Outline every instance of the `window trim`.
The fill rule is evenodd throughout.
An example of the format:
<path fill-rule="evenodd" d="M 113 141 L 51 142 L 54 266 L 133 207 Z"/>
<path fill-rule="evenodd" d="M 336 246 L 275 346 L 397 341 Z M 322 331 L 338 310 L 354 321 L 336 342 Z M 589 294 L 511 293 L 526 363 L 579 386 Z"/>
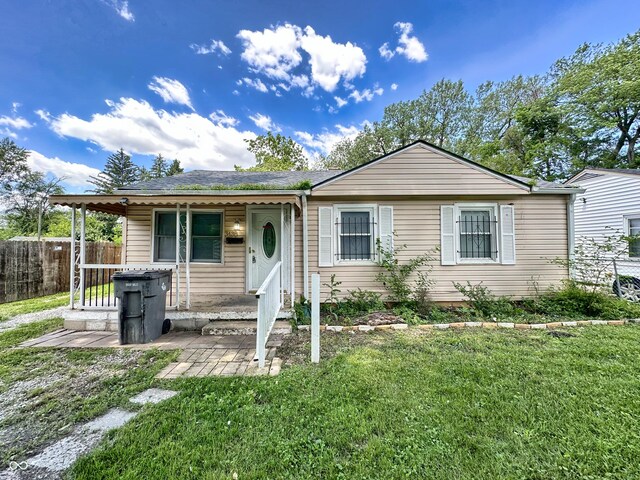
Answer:
<path fill-rule="evenodd" d="M 205 261 L 194 261 L 190 258 L 186 260 L 192 265 L 223 266 L 225 263 L 225 250 L 224 246 L 225 242 L 225 209 L 194 209 L 190 208 L 189 211 L 191 225 L 193 224 L 192 217 L 193 213 L 221 213 L 221 262 Z M 172 262 L 160 261 L 155 260 L 155 235 L 156 213 L 172 213 L 175 219 L 176 212 L 176 208 L 153 208 L 151 219 L 151 240 L 150 263 L 153 265 L 177 265 L 179 262 L 179 258 Z M 180 213 L 187 213 L 187 208 L 181 208 Z M 192 256 L 192 245 L 190 245 L 189 252 Z M 191 239 L 186 240 L 191 242 Z M 192 237 L 192 232 L 190 232 Z"/>
<path fill-rule="evenodd" d="M 624 233 L 626 237 L 631 235 L 630 229 L 631 230 L 630 220 L 640 220 L 640 213 L 633 213 L 631 214 L 627 214 L 623 215 L 624 229 Z M 630 256 L 630 246 L 627 240 L 627 258 L 635 260 L 640 259 L 640 255 L 638 256 Z"/>
<path fill-rule="evenodd" d="M 499 247 L 499 239 L 501 235 L 501 227 L 499 215 L 499 203 L 475 202 L 461 202 L 459 203 L 454 203 L 455 245 L 456 264 L 501 264 L 501 253 Z M 495 231 L 491 234 L 492 248 L 496 253 L 494 258 L 464 258 L 461 256 L 460 233 L 460 226 L 459 222 L 462 210 L 471 210 L 482 211 L 491 210 L 495 224 Z"/>
<path fill-rule="evenodd" d="M 378 256 L 376 251 L 378 238 L 379 240 L 378 217 L 377 213 L 378 209 L 378 204 L 333 204 L 334 213 L 333 222 L 334 254 L 334 265 L 376 265 Z M 340 214 L 343 212 L 368 212 L 373 225 L 371 232 L 373 259 L 361 260 L 351 259 L 347 260 L 339 258 L 341 254 L 340 247 L 340 231 L 341 227 Z"/>

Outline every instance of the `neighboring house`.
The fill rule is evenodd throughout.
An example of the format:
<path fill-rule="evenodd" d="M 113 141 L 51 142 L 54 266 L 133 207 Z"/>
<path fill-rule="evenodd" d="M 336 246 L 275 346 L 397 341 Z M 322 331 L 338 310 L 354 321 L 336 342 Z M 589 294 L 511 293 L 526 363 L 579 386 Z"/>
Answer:
<path fill-rule="evenodd" d="M 549 183 L 534 185 L 527 179 L 504 175 L 426 143 L 419 141 L 349 171 L 257 172 L 217 172 L 200 170 L 128 186 L 111 195 L 57 195 L 50 198 L 53 204 L 123 215 L 123 262 L 127 268 L 171 268 L 175 271 L 172 302 L 186 308 L 209 306 L 217 296 L 238 296 L 256 292 L 266 280 L 277 276 L 288 299 L 309 296 L 309 273 L 320 272 L 323 285 L 335 274 L 343 296 L 358 288 L 385 293 L 385 289 L 375 278 L 378 271 L 376 246 L 405 245 L 400 261 L 429 252 L 434 258 L 431 277 L 436 282 L 432 292 L 433 301 L 452 302 L 464 300 L 452 282 L 481 283 L 496 294 L 523 297 L 531 295 L 534 281 L 543 290 L 568 278 L 568 269 L 550 261 L 557 258 L 567 259 L 571 250 L 572 200 L 580 188 Z M 84 266 L 82 281 L 87 282 L 90 268 L 107 268 L 107 266 Z M 321 299 L 326 299 L 329 290 L 324 285 Z"/>
<path fill-rule="evenodd" d="M 608 237 L 623 235 L 632 237 L 640 234 L 640 169 L 612 169 L 586 168 L 566 181 L 565 185 L 578 186 L 586 191 L 577 194 L 575 208 L 575 241 L 580 242 L 587 238 L 592 238 L 599 242 Z M 640 238 L 628 240 L 623 256 L 617 264 L 621 275 L 635 277 L 640 277 Z M 640 280 L 628 284 L 638 290 L 637 294 L 640 298 Z"/>

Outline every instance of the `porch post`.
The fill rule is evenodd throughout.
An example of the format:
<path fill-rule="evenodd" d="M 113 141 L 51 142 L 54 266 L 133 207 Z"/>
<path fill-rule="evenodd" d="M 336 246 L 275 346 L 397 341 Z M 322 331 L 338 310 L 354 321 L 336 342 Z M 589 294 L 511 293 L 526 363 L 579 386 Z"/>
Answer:
<path fill-rule="evenodd" d="M 291 249 L 290 258 L 291 267 L 290 280 L 290 284 L 291 308 L 293 309 L 295 301 L 295 203 L 292 203 L 290 209 L 290 236 L 291 238 L 290 243 Z"/>
<path fill-rule="evenodd" d="M 70 257 L 70 308 L 74 310 L 75 304 L 74 291 L 75 279 L 76 257 L 76 205 L 77 204 L 73 203 L 71 213 L 71 234 Z"/>
<path fill-rule="evenodd" d="M 307 201 L 306 194 L 303 193 L 301 199 L 302 197 L 302 211 L 303 229 L 302 233 L 303 237 L 303 272 L 304 276 L 303 281 L 303 290 L 305 299 L 309 300 L 309 271 L 308 248 L 308 220 Z"/>
<path fill-rule="evenodd" d="M 281 261 L 284 260 L 284 252 L 285 254 L 284 245 L 284 239 L 285 235 L 284 230 L 284 206 L 281 202 L 280 207 L 280 251 L 281 249 L 280 256 Z M 280 299 L 281 305 L 284 305 L 284 288 L 285 286 L 283 281 L 284 277 L 284 270 L 281 265 L 280 272 Z"/>
<path fill-rule="evenodd" d="M 179 271 L 180 259 L 180 211 L 180 205 L 176 203 L 176 252 L 175 256 L 176 262 L 176 309 L 180 309 L 180 275 Z"/>
<path fill-rule="evenodd" d="M 190 204 L 187 203 L 186 208 L 186 251 L 185 255 L 186 275 L 186 309 L 189 310 L 190 308 L 190 267 L 191 245 L 191 225 Z"/>
<path fill-rule="evenodd" d="M 82 203 L 81 206 L 81 216 L 80 249 L 80 307 L 83 308 L 85 304 L 85 270 L 84 266 L 86 263 L 86 204 Z"/>

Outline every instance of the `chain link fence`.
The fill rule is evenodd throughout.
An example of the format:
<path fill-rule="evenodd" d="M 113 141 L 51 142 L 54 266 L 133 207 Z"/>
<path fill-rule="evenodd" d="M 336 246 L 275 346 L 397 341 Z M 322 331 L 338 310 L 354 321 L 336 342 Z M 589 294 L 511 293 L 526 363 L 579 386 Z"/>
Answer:
<path fill-rule="evenodd" d="M 640 258 L 636 259 L 613 259 L 613 272 L 614 276 L 612 288 L 614 294 L 621 298 L 635 302 L 640 302 Z"/>

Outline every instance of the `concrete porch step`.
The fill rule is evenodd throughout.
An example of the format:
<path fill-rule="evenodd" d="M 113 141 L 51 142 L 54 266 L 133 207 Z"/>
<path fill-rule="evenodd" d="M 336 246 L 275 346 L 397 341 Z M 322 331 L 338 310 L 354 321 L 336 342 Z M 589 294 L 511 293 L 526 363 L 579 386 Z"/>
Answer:
<path fill-rule="evenodd" d="M 202 335 L 256 335 L 257 331 L 257 321 L 243 320 L 234 321 L 226 320 L 220 321 L 212 321 L 210 322 L 202 328 Z M 275 322 L 271 334 L 287 334 L 292 332 L 290 323 L 287 321 L 280 320 Z"/>

